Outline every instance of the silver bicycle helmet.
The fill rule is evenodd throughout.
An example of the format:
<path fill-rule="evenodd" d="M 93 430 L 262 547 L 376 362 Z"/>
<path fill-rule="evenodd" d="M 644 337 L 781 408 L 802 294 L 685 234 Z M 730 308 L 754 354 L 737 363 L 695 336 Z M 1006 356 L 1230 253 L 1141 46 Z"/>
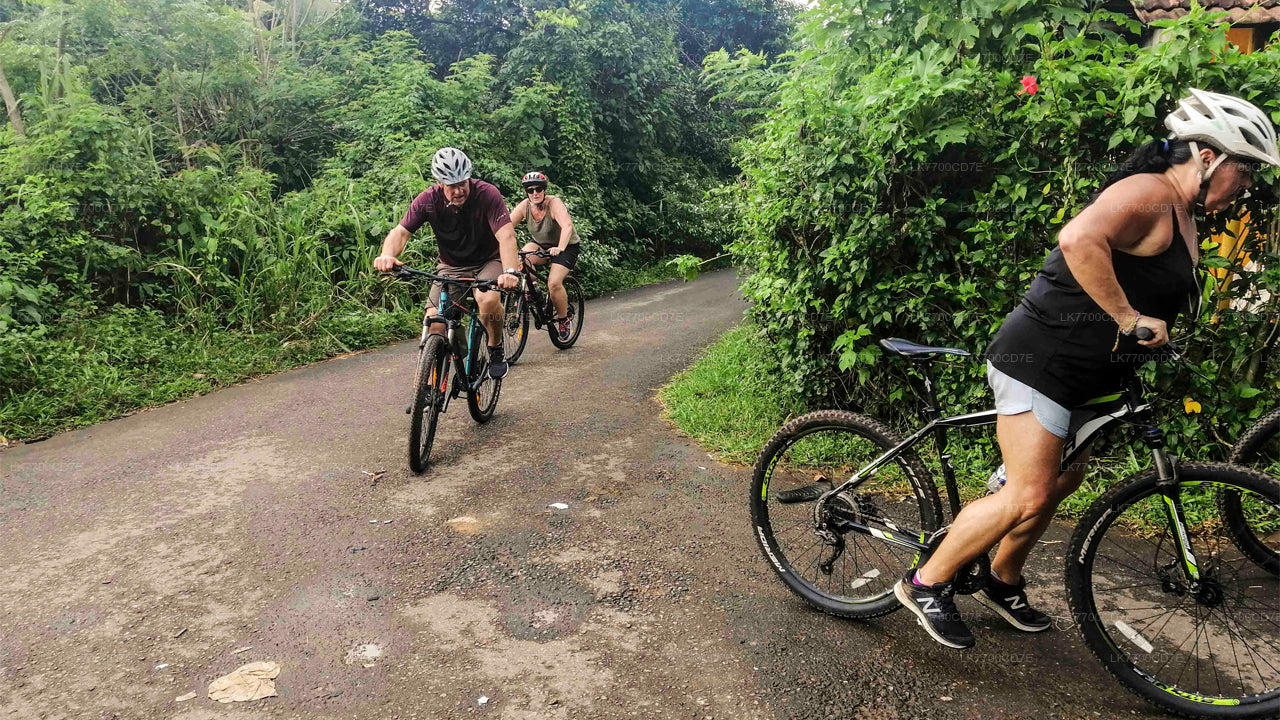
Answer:
<path fill-rule="evenodd" d="M 1165 124 L 1171 133 L 1171 137 L 1192 142 L 1203 140 L 1222 152 L 1204 174 L 1205 181 L 1221 162 L 1229 155 L 1280 166 L 1280 162 L 1275 129 L 1267 116 L 1252 103 L 1229 95 L 1190 89 L 1190 95 L 1180 100 L 1178 109 L 1166 116 Z"/>
<path fill-rule="evenodd" d="M 432 176 L 438 181 L 445 184 L 453 184 L 469 179 L 472 172 L 472 163 L 465 153 L 454 147 L 443 147 L 434 154 L 431 165 Z"/>

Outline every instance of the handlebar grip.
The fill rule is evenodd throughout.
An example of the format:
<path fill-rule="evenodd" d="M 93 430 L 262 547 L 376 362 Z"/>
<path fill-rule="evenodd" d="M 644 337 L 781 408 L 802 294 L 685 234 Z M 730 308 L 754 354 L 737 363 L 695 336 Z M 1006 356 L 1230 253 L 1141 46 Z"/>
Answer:
<path fill-rule="evenodd" d="M 1139 327 L 1134 333 L 1138 340 L 1145 341 L 1151 340 L 1154 336 L 1153 330 L 1146 327 Z"/>

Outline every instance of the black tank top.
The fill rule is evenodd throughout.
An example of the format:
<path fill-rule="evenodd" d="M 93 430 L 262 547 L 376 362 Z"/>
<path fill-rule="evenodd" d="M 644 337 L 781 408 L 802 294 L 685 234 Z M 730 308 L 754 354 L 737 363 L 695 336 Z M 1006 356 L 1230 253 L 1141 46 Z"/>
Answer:
<path fill-rule="evenodd" d="M 1119 388 L 1125 376 L 1154 354 L 1152 350 L 1138 344 L 1135 337 L 1122 335 L 1118 349 L 1114 351 L 1117 324 L 1082 288 L 1071 273 L 1060 248 L 1052 250 L 1017 308 L 1009 315 L 987 349 L 987 359 L 999 370 L 1032 387 L 1068 409 Z M 1147 258 L 1113 249 L 1112 260 L 1116 277 L 1132 307 L 1143 315 L 1162 319 L 1172 328 L 1180 312 L 1198 312 L 1200 286 L 1195 265 L 1180 231 L 1176 213 L 1173 219 L 1174 235 L 1166 251 Z"/>

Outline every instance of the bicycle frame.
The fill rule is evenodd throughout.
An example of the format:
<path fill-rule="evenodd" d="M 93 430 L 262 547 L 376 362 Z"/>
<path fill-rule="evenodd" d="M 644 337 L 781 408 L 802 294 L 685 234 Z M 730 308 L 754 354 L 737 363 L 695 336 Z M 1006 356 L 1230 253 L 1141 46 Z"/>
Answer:
<path fill-rule="evenodd" d="M 888 532 L 858 521 L 865 515 L 851 516 L 843 510 L 831 508 L 831 523 L 824 523 L 822 519 L 830 499 L 841 493 L 856 489 L 876 471 L 929 436 L 933 437 L 938 452 L 952 519 L 960 513 L 960 503 L 951 456 L 947 451 L 947 430 L 955 428 L 971 428 L 995 424 L 998 415 L 995 409 L 956 416 L 942 417 L 930 365 L 925 361 L 922 365 L 923 383 L 928 403 L 921 413 L 928 422 L 907 438 L 860 469 L 842 483 L 822 495 L 814 505 L 814 518 L 820 531 L 826 524 L 840 534 L 856 532 L 923 553 L 930 549 L 928 534 L 917 529 L 901 528 L 886 518 L 865 518 L 893 531 Z M 1175 531 L 1173 535 L 1188 576 L 1193 581 L 1199 581 L 1199 569 L 1187 535 L 1185 518 L 1177 491 L 1177 458 L 1165 452 L 1162 428 L 1151 423 L 1151 407 L 1142 396 L 1137 381 L 1130 379 L 1119 393 L 1095 399 L 1074 411 L 1060 466 L 1064 471 L 1085 452 L 1098 435 L 1121 422 L 1142 428 L 1142 440 L 1150 449 L 1160 478 L 1168 521 Z"/>
<path fill-rule="evenodd" d="M 454 394 L 449 391 L 450 364 L 459 377 L 464 377 L 469 389 L 476 390 L 484 378 L 475 378 L 470 367 L 470 341 L 473 326 L 478 320 L 476 314 L 465 307 L 462 303 L 452 300 L 447 287 L 442 287 L 440 295 L 440 308 L 435 315 L 424 315 L 419 345 L 420 353 L 431 333 L 431 324 L 443 323 L 446 327 L 445 337 L 452 356 L 452 363 L 446 363 L 440 382 L 439 390 L 444 394 L 444 403 L 439 412 L 445 413 Z M 462 326 L 458 313 L 467 316 L 468 322 L 465 336 L 460 337 L 456 331 Z"/>

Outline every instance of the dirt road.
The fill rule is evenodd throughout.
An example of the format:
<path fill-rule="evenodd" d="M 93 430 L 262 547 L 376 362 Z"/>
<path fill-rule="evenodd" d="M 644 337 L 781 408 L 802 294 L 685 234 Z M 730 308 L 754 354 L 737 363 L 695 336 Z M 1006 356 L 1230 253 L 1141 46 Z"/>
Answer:
<path fill-rule="evenodd" d="M 958 654 L 927 641 L 906 612 L 863 625 L 813 613 L 775 581 L 752 542 L 745 501 L 748 471 L 719 465 L 660 419 L 653 392 L 743 314 L 732 273 L 720 271 L 695 281 L 649 287 L 590 302 L 580 345 L 560 353 L 540 334 L 506 381 L 495 420 L 481 428 L 455 403 L 443 421 L 432 473 L 416 477 L 405 469 L 406 404 L 414 363 L 414 342 L 327 362 L 0 453 L 0 718 L 505 718 L 1075 718 L 1151 716 L 1102 672 L 1070 627 L 1035 637 L 1018 635 L 977 603 L 962 601 L 979 638 L 978 648 Z M 278 697 L 225 706 L 206 699 L 209 681 L 254 660 L 279 662 Z M 1058 543 L 1039 556 L 1031 598 L 1064 617 Z"/>

